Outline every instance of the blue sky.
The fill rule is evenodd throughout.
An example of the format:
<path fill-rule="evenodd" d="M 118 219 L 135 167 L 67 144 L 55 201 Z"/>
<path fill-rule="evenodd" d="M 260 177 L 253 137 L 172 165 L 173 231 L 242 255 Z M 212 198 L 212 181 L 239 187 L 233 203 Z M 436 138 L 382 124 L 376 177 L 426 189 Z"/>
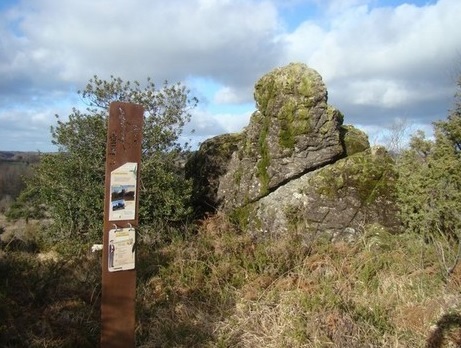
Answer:
<path fill-rule="evenodd" d="M 56 122 L 55 113 L 65 118 L 80 101 L 76 93 L 95 74 L 103 78 L 113 75 L 129 80 L 143 81 L 149 76 L 160 83 L 165 80 L 185 83 L 201 101 L 185 133 L 195 145 L 214 135 L 239 131 L 246 126 L 255 107 L 253 89 L 255 82 L 265 73 L 291 62 L 303 62 L 321 74 L 329 92 L 329 103 L 343 112 L 346 124 L 352 124 L 366 131 L 372 143 L 386 143 L 389 127 L 403 119 L 410 129 L 430 130 L 433 121 L 445 118 L 453 104 L 457 78 L 461 73 L 461 31 L 459 27 L 460 0 L 416 1 L 340 0 L 152 0 L 1 0 L 0 6 L 0 150 L 53 151 L 49 129 Z"/>

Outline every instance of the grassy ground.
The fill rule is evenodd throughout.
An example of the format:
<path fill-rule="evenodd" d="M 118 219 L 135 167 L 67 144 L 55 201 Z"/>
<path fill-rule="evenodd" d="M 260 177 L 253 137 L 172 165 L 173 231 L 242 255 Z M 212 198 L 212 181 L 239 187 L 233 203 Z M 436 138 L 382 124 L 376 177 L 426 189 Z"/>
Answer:
<path fill-rule="evenodd" d="M 448 242 L 441 238 L 432 243 L 425 243 L 420 237 L 407 235 L 391 235 L 378 228 L 369 228 L 355 244 L 338 243 L 333 244 L 321 239 L 307 239 L 299 235 L 288 235 L 282 240 L 257 242 L 228 223 L 225 217 L 218 216 L 205 221 L 189 235 L 170 234 L 169 240 L 140 244 L 138 252 L 137 330 L 137 347 L 457 347 L 461 346 L 461 266 L 448 275 L 455 258 L 455 252 Z M 61 259 L 54 257 L 44 260 L 37 251 L 4 250 L 0 258 L 1 281 L 0 286 L 0 347 L 97 347 L 99 328 L 100 256 L 89 253 L 84 246 L 80 251 Z"/>
<path fill-rule="evenodd" d="M 370 229 L 356 244 L 332 243 L 320 240 L 306 242 L 299 236 L 291 235 L 282 240 L 255 243 L 247 236 L 233 231 L 223 218 L 217 217 L 206 222 L 198 234 L 188 239 L 179 239 L 158 251 L 159 258 L 164 261 L 139 288 L 139 301 L 149 306 L 139 322 L 139 337 L 143 347 L 167 346 L 172 347 L 202 346 L 213 347 L 423 347 L 430 341 L 436 346 L 444 346 L 450 339 L 461 344 L 459 326 L 461 269 L 457 268 L 449 278 L 445 277 L 447 265 L 454 257 L 449 246 L 440 241 L 439 248 L 423 242 L 420 238 L 406 235 L 393 236 L 380 229 Z M 441 255 L 443 249 L 445 264 Z"/>

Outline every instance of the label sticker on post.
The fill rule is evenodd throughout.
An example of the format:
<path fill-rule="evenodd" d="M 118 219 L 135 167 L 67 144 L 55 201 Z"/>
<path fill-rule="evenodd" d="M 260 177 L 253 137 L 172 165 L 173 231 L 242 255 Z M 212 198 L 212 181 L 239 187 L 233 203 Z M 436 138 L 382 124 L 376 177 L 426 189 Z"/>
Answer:
<path fill-rule="evenodd" d="M 111 196 L 110 200 L 109 221 L 134 220 L 136 215 L 136 201 L 137 169 L 137 163 L 129 162 L 117 168 L 111 172 L 110 181 L 110 192 Z"/>
<path fill-rule="evenodd" d="M 135 268 L 135 228 L 116 228 L 109 231 L 108 261 L 108 268 L 109 272 L 114 272 L 119 271 L 130 270 Z"/>

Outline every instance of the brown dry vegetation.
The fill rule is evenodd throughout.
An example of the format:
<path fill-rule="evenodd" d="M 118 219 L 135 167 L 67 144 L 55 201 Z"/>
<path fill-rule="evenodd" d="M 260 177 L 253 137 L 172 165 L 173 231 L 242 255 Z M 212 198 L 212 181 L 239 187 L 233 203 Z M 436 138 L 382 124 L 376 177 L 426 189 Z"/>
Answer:
<path fill-rule="evenodd" d="M 40 154 L 32 152 L 10 152 L 0 151 L 0 213 L 4 213 L 25 186 L 24 178 L 31 175 L 33 165 L 39 161 Z"/>
<path fill-rule="evenodd" d="M 282 240 L 257 241 L 235 229 L 224 216 L 216 216 L 203 221 L 199 227 L 190 227 L 188 235 L 171 232 L 168 239 L 141 243 L 138 250 L 137 332 L 137 347 L 459 347 L 461 340 L 460 294 L 461 272 L 459 265 L 448 279 L 441 251 L 447 264 L 453 256 L 450 247 L 441 238 L 438 249 L 412 234 L 392 235 L 381 229 L 370 227 L 355 244 L 338 243 L 332 244 L 324 240 L 306 240 L 295 234 L 285 236 Z M 0 286 L 1 306 L 0 345 L 6 347 L 97 347 L 99 337 L 100 257 L 85 250 L 55 247 L 56 254 L 41 255 L 38 251 L 28 252 L 7 247 L 4 242 L 0 263 L 2 278 Z M 41 227 L 33 223 L 21 226 L 31 235 L 39 236 Z M 6 234 L 14 226 L 6 226 Z"/>
<path fill-rule="evenodd" d="M 357 244 L 331 243 L 319 240 L 304 244 L 299 236 L 292 235 L 283 240 L 254 243 L 248 236 L 237 233 L 221 216 L 205 221 L 198 234 L 188 240 L 177 240 L 160 251 L 169 261 L 159 274 L 155 274 L 139 289 L 142 302 L 151 304 L 155 315 L 146 321 L 140 320 L 139 333 L 145 347 L 167 346 L 260 347 L 422 347 L 439 333 L 440 338 L 437 346 L 447 346 L 449 340 L 459 342 L 460 327 L 455 318 L 461 307 L 459 292 L 461 270 L 457 270 L 450 279 L 444 279 L 438 252 L 417 237 L 406 235 L 393 236 L 378 228 L 365 231 L 363 238 Z M 439 321 L 453 319 L 442 328 Z"/>

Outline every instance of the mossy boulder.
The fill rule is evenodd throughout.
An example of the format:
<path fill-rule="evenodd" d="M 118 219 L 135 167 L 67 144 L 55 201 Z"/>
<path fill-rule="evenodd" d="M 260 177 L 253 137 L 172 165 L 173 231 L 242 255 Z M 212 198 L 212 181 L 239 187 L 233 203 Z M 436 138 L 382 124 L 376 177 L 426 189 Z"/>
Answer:
<path fill-rule="evenodd" d="M 194 180 L 194 203 L 199 213 L 218 210 L 225 212 L 244 229 L 256 235 L 283 234 L 294 230 L 310 238 L 320 232 L 334 238 L 353 235 L 365 224 L 377 224 L 393 232 L 397 231 L 400 225 L 397 215 L 394 186 L 395 174 L 392 159 L 384 149 L 371 149 L 366 134 L 352 126 L 343 125 L 344 116 L 339 111 L 327 103 L 327 91 L 320 74 L 303 64 L 291 64 L 272 71 L 262 77 L 255 85 L 254 93 L 257 109 L 252 115 L 249 124 L 242 133 L 222 135 L 205 141 L 186 166 L 188 176 Z"/>
<path fill-rule="evenodd" d="M 368 137 L 364 132 L 350 125 L 343 125 L 341 128 L 341 137 L 345 151 L 345 156 L 350 156 L 356 153 L 364 151 L 370 148 Z"/>
<path fill-rule="evenodd" d="M 260 199 L 285 183 L 311 170 L 335 161 L 345 153 L 341 138 L 342 113 L 327 105 L 327 91 L 320 75 L 314 70 L 301 63 L 292 63 L 287 66 L 275 69 L 262 77 L 255 85 L 254 96 L 258 110 L 253 113 L 249 124 L 243 132 L 242 141 L 229 164 L 229 171 L 221 178 L 218 193 L 226 211 Z"/>
<path fill-rule="evenodd" d="M 333 239 L 353 236 L 359 233 L 360 229 L 369 224 L 378 224 L 391 232 L 398 232 L 401 226 L 398 216 L 398 210 L 395 203 L 395 187 L 396 175 L 393 160 L 383 148 L 375 148 L 362 151 L 319 169 L 306 174 L 295 180 L 291 181 L 270 194 L 254 203 L 252 209 L 253 215 L 249 217 L 248 230 L 255 234 L 262 235 L 270 233 L 271 235 L 284 234 L 291 230 L 311 236 L 320 233 L 329 235 Z M 252 225 L 251 221 L 258 221 Z"/>
<path fill-rule="evenodd" d="M 229 163 L 232 155 L 237 149 L 242 138 L 242 134 L 224 134 L 208 139 L 202 143 L 198 151 L 193 154 L 186 164 L 185 169 L 186 173 L 186 177 L 192 180 L 193 186 L 192 203 L 195 209 L 196 213 L 200 216 L 208 212 L 215 212 L 220 204 L 217 197 L 217 193 L 220 177 L 227 172 Z"/>

